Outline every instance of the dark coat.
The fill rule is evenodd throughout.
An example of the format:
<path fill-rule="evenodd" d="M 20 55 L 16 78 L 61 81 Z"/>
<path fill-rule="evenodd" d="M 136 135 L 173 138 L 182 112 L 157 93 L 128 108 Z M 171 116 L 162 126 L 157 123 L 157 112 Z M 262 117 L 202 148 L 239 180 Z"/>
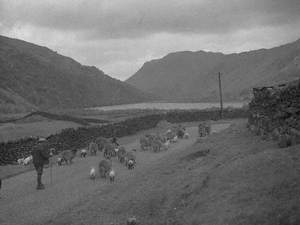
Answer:
<path fill-rule="evenodd" d="M 32 152 L 33 160 L 33 164 L 36 166 L 42 166 L 49 163 L 50 151 L 46 143 L 39 143 L 33 148 Z"/>

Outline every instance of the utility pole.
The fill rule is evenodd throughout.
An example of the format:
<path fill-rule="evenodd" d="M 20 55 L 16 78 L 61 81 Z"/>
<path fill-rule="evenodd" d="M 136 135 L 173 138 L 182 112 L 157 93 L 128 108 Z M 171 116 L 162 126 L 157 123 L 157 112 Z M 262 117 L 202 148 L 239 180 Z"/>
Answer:
<path fill-rule="evenodd" d="M 222 120 L 223 114 L 223 107 L 222 92 L 222 87 L 221 78 L 221 74 L 219 71 L 218 75 L 219 83 L 219 87 L 220 101 L 220 117 Z"/>

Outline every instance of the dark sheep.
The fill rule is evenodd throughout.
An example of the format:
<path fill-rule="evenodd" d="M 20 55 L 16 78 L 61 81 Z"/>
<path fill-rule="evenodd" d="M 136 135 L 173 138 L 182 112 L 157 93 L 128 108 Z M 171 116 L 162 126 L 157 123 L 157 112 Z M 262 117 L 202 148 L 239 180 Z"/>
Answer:
<path fill-rule="evenodd" d="M 121 146 L 118 151 L 117 154 L 118 160 L 121 162 L 119 163 L 124 163 L 125 162 L 126 150 L 124 146 Z"/>
<path fill-rule="evenodd" d="M 107 160 L 101 160 L 99 164 L 99 173 L 102 178 L 106 178 L 110 171 L 111 171 L 112 167 L 112 162 Z"/>
<path fill-rule="evenodd" d="M 61 156 L 62 160 L 66 162 L 66 164 L 72 164 L 77 152 L 77 149 L 72 149 L 74 150 L 66 150 L 62 152 L 61 151 Z"/>
<path fill-rule="evenodd" d="M 116 155 L 116 153 L 114 145 L 110 143 L 109 143 L 105 145 L 104 149 L 104 153 L 103 153 L 105 158 L 108 159 L 112 158 L 110 157 L 115 157 Z"/>
<path fill-rule="evenodd" d="M 105 146 L 105 145 L 109 143 L 109 140 L 103 137 L 98 137 L 95 141 L 98 146 L 98 150 L 101 152 L 104 150 Z"/>
<path fill-rule="evenodd" d="M 90 153 L 90 155 L 95 156 L 96 155 L 98 150 L 98 146 L 95 142 L 91 142 L 89 145 L 88 149 Z"/>

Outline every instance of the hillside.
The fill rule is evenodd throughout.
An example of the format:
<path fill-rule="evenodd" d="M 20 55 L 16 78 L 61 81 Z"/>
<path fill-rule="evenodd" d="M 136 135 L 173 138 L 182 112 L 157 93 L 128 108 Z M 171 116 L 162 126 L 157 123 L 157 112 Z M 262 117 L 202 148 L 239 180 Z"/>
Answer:
<path fill-rule="evenodd" d="M 128 83 L 142 90 L 150 93 L 154 93 L 169 101 L 200 101 L 206 100 L 213 101 L 218 99 L 218 72 L 222 72 L 223 91 L 225 100 L 240 100 L 249 97 L 251 87 L 263 85 L 268 85 L 280 82 L 284 82 L 296 79 L 300 77 L 300 38 L 298 41 L 288 44 L 270 49 L 263 49 L 235 54 L 228 54 L 199 51 L 194 53 L 188 51 L 171 53 L 160 59 L 153 60 L 145 63 L 134 75 L 127 80 Z"/>
<path fill-rule="evenodd" d="M 36 45 L 23 41 L 0 36 L 0 112 L 23 111 L 31 109 L 69 108 L 86 107 L 105 105 L 129 103 L 145 101 L 153 98 L 149 95 L 144 93 L 125 83 L 110 77 L 96 67 L 84 66 L 72 59 L 58 54 L 50 49 Z"/>

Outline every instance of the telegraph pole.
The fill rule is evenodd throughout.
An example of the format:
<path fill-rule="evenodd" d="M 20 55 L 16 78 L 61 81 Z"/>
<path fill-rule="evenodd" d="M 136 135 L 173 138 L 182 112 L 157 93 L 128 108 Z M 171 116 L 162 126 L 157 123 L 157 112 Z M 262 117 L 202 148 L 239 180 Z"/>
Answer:
<path fill-rule="evenodd" d="M 220 116 L 221 120 L 223 116 L 223 107 L 222 92 L 222 87 L 221 78 L 221 74 L 219 71 L 218 75 L 219 85 L 220 102 Z"/>

